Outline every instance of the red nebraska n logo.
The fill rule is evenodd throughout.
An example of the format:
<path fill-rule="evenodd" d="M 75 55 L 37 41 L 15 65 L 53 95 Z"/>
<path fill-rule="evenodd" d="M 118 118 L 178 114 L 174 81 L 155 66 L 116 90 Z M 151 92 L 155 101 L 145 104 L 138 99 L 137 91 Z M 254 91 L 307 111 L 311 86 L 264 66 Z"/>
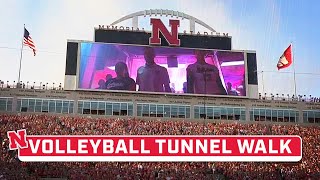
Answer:
<path fill-rule="evenodd" d="M 157 45 L 161 45 L 160 32 L 161 32 L 171 47 L 172 46 L 180 46 L 180 39 L 178 39 L 178 34 L 179 20 L 169 20 L 169 22 L 171 29 L 171 34 L 165 26 L 160 19 L 155 19 L 151 18 L 150 21 L 151 26 L 152 24 L 152 34 L 149 40 L 149 44 L 152 45 L 152 44 Z"/>
<path fill-rule="evenodd" d="M 18 130 L 17 133 L 14 131 L 9 131 L 8 130 L 7 135 L 9 139 L 9 148 L 10 150 L 14 150 L 18 149 L 18 146 L 21 150 L 23 148 L 27 148 L 28 146 L 26 139 L 26 130 L 24 129 L 20 130 Z"/>

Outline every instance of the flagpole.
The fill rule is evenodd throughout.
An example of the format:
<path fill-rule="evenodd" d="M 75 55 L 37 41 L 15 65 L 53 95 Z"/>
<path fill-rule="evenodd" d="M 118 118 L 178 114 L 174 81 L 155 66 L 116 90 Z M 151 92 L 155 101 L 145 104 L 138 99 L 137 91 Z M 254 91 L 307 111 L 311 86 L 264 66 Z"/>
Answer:
<path fill-rule="evenodd" d="M 294 88 L 295 98 L 297 98 L 297 94 L 296 81 L 296 75 L 295 66 L 294 53 L 293 44 L 291 41 L 291 45 L 290 43 L 292 50 L 292 58 L 293 64 L 294 78 Z"/>
<path fill-rule="evenodd" d="M 20 60 L 19 70 L 18 81 L 17 83 L 19 85 L 16 87 L 20 88 L 21 87 L 20 83 L 21 71 L 22 58 L 23 54 L 23 45 L 24 37 L 25 27 L 25 23 L 24 25 L 23 32 L 23 36 L 21 44 Z"/>

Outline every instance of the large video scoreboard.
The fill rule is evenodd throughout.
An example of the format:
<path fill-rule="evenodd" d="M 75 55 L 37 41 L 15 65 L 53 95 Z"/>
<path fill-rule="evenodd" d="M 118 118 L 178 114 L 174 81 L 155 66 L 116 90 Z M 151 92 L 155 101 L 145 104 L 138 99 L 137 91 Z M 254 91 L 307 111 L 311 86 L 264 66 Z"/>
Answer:
<path fill-rule="evenodd" d="M 168 34 L 168 30 L 158 29 L 158 33 L 155 37 L 154 32 L 128 31 L 109 29 L 95 29 L 95 42 L 83 41 L 68 41 L 67 52 L 65 78 L 65 90 L 128 91 L 140 93 L 161 93 L 197 95 L 230 96 L 254 98 L 258 98 L 257 66 L 256 59 L 256 55 L 254 51 L 231 50 L 231 37 L 225 36 L 194 35 L 178 34 L 176 38 L 173 32 Z M 157 44 L 151 40 L 157 40 L 157 36 L 160 39 Z M 180 42 L 175 44 L 171 42 Z M 167 31 L 167 34 L 162 32 Z"/>

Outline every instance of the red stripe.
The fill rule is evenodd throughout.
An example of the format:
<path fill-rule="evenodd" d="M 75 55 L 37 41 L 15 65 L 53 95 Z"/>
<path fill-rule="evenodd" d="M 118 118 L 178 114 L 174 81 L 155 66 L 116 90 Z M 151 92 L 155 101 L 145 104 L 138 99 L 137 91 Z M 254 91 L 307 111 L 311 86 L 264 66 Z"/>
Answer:
<path fill-rule="evenodd" d="M 23 44 L 34 48 L 35 48 L 35 45 L 33 44 L 31 44 L 27 42 Z"/>

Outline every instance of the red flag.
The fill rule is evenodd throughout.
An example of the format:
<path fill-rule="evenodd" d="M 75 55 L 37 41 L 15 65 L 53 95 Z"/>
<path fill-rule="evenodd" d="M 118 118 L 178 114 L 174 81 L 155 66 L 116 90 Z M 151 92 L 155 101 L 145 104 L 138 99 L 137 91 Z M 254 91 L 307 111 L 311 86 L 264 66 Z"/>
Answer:
<path fill-rule="evenodd" d="M 289 46 L 284 52 L 280 58 L 277 65 L 278 70 L 289 67 L 292 63 L 293 62 L 292 53 L 292 45 L 290 44 Z"/>

